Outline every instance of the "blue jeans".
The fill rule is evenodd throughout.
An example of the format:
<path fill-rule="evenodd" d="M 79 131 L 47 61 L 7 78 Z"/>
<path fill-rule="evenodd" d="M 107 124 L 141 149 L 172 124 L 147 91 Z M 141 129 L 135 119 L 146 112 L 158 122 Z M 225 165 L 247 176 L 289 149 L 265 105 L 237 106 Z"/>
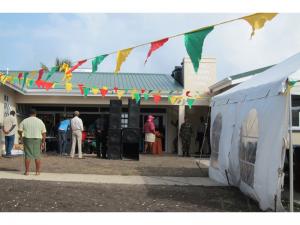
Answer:
<path fill-rule="evenodd" d="M 12 136 L 5 136 L 5 144 L 6 156 L 10 156 L 11 154 L 11 150 L 12 150 L 14 145 L 15 135 L 10 135 Z"/>
<path fill-rule="evenodd" d="M 66 153 L 67 141 L 67 132 L 63 131 L 60 131 L 59 129 L 58 134 L 59 144 L 59 148 L 60 154 L 62 154 Z"/>

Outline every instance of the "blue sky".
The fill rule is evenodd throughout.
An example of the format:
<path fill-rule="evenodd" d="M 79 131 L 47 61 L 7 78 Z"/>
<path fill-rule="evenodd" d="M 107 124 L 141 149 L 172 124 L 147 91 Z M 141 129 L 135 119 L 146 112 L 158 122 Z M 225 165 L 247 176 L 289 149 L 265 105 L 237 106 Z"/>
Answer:
<path fill-rule="evenodd" d="M 74 61 L 125 48 L 142 43 L 158 39 L 204 26 L 246 15 L 234 13 L 212 14 L 205 13 L 193 14 L 147 14 L 143 13 L 127 14 L 107 14 L 103 13 L 93 14 L 25 14 L 1 14 L 0 15 L 0 47 L 1 51 L 0 58 L 0 69 L 21 70 L 29 70 L 38 69 L 41 61 L 50 67 L 54 65 L 55 57 L 68 58 Z M 261 30 L 258 30 L 252 40 L 249 39 L 251 31 L 250 26 L 244 21 L 238 21 L 225 25 L 216 27 L 214 31 L 209 34 L 204 44 L 203 57 L 215 57 L 217 61 L 217 75 L 218 79 L 234 74 L 276 63 L 300 51 L 300 32 L 297 28 L 300 20 L 300 14 L 279 14 Z M 143 63 L 145 59 L 149 46 L 138 48 L 131 53 L 126 62 L 122 65 L 121 72 L 144 72 L 171 73 L 175 65 L 180 65 L 183 57 L 187 56 L 182 36 L 169 41 L 165 46 L 153 53 L 145 67 Z M 114 72 L 115 62 L 116 55 L 111 55 L 102 64 L 99 71 Z M 82 67 L 91 67 L 89 62 Z"/>

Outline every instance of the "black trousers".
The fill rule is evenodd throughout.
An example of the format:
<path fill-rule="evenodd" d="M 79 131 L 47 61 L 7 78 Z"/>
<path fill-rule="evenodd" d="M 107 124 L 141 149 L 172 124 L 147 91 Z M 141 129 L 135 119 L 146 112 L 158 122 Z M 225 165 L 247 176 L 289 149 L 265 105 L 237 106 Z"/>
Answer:
<path fill-rule="evenodd" d="M 182 139 L 182 143 L 183 157 L 184 155 L 189 156 L 189 152 L 190 148 L 191 140 L 187 139 Z"/>
<path fill-rule="evenodd" d="M 100 159 L 101 155 L 101 134 L 100 133 L 96 133 L 96 137 L 95 135 L 96 141 L 96 149 L 97 157 L 99 157 Z"/>

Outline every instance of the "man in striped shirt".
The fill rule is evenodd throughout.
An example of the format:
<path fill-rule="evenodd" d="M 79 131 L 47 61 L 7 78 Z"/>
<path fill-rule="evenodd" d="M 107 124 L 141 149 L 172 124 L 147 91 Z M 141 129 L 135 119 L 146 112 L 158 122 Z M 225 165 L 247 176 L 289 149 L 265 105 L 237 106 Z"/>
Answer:
<path fill-rule="evenodd" d="M 46 131 L 45 125 L 42 120 L 36 117 L 36 112 L 33 108 L 30 112 L 30 117 L 27 118 L 23 120 L 20 124 L 19 128 L 19 132 L 20 138 L 23 136 L 24 149 L 25 159 L 25 175 L 29 175 L 30 163 L 30 161 L 34 159 L 35 160 L 36 170 L 36 175 L 40 175 L 41 157 L 41 149 L 42 151 L 45 147 Z"/>

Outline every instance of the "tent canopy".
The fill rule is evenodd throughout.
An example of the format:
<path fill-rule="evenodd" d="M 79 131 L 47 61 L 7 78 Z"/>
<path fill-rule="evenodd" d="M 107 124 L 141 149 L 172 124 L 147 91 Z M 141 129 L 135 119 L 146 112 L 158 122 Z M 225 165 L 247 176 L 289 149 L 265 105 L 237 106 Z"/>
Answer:
<path fill-rule="evenodd" d="M 281 193 L 284 175 L 283 170 L 288 131 L 289 110 L 288 109 L 289 95 L 286 94 L 288 80 L 300 80 L 300 52 L 284 61 L 256 75 L 244 82 L 213 98 L 211 104 L 212 108 L 211 113 L 211 146 L 212 150 L 211 159 L 209 170 L 209 176 L 213 179 L 219 182 L 236 186 L 242 191 L 257 201 L 262 209 L 283 210 L 281 202 Z"/>
<path fill-rule="evenodd" d="M 240 102 L 246 100 L 252 100 L 266 97 L 267 95 L 272 96 L 277 95 L 284 92 L 286 85 L 286 81 L 289 79 L 296 80 L 300 80 L 300 74 L 298 70 L 300 69 L 300 53 L 297 54 L 278 64 L 265 71 L 254 76 L 250 79 L 216 96 L 212 100 L 212 104 L 223 104 Z"/>

